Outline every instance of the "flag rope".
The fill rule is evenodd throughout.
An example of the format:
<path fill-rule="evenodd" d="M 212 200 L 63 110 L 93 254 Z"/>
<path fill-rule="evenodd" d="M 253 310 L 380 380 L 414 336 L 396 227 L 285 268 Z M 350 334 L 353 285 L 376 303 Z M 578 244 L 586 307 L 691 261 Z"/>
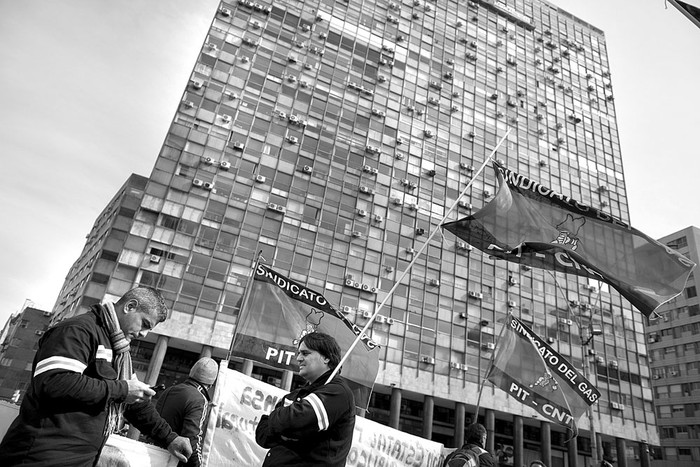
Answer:
<path fill-rule="evenodd" d="M 386 295 L 348 349 L 338 365 L 333 371 L 326 382 L 326 384 L 332 380 L 339 372 L 342 365 L 347 359 L 369 327 L 371 326 L 375 319 L 386 303 L 401 283 L 437 232 L 441 231 L 440 227 L 456 207 L 462 196 L 464 196 L 473 183 L 476 178 L 484 169 L 486 165 L 493 157 L 496 152 L 511 132 L 510 128 L 506 133 L 498 142 L 487 158 L 484 161 L 477 172 L 473 176 L 448 210 L 442 219 L 438 224 L 437 228 L 432 231 L 417 253 L 413 257 L 410 263 L 397 280 L 394 285 Z"/>
<path fill-rule="evenodd" d="M 583 345 L 582 322 L 580 314 L 576 315 L 573 311 L 573 308 L 568 298 L 564 293 L 564 291 L 556 277 L 549 269 L 547 271 L 554 281 L 556 289 L 558 290 L 564 299 L 568 307 L 569 315 L 573 317 L 577 325 L 582 346 L 583 356 L 582 356 L 584 368 L 587 368 L 588 364 L 586 360 L 588 357 L 583 347 L 587 347 L 587 345 Z M 589 417 L 590 431 L 594 431 L 592 414 L 594 410 L 590 406 L 587 410 Z M 573 435 L 567 442 L 577 437 L 578 435 L 578 427 L 574 419 L 574 428 Z M 595 303 L 592 307 L 591 314 L 596 306 L 600 301 L 600 293 L 599 293 Z M 588 378 L 588 371 L 584 370 L 584 375 Z M 594 439 L 592 442 L 595 447 L 595 441 Z M 564 394 L 565 399 L 566 401 L 566 395 Z"/>

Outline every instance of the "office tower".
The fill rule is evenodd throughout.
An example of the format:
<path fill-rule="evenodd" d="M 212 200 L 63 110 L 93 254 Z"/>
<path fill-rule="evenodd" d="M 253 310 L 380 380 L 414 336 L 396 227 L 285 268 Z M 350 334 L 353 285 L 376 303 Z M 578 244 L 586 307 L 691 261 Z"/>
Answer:
<path fill-rule="evenodd" d="M 106 293 L 121 295 L 131 288 L 134 280 L 125 247 L 128 241 L 139 241 L 129 234 L 132 228 L 133 218 L 140 206 L 148 178 L 133 173 L 120 188 L 97 218 L 91 230 L 86 236 L 86 242 L 82 251 L 67 274 L 54 307 L 53 323 L 86 311 L 93 305 L 101 302 Z"/>
<path fill-rule="evenodd" d="M 25 307 L 18 313 L 10 317 L 0 333 L 0 400 L 10 400 L 16 403 L 20 403 L 27 389 L 31 375 L 31 367 L 36 351 L 36 344 L 41 335 L 48 329 L 51 313 L 47 311 L 40 310 L 25 303 Z"/>
<path fill-rule="evenodd" d="M 537 1 L 266 1 L 241 1 L 220 3 L 138 207 L 119 234 L 119 249 L 112 251 L 109 277 L 97 277 L 107 299 L 117 298 L 132 284 L 160 287 L 173 307 L 172 317 L 136 349 L 136 363 L 153 383 L 165 367 L 172 379 L 200 355 L 226 356 L 252 266 L 259 251 L 272 268 L 322 293 L 360 326 L 382 301 L 453 204 L 460 202 L 449 220 L 477 211 L 493 197 L 497 183 L 490 167 L 474 176 L 498 141 L 512 130 L 496 155 L 507 166 L 583 203 L 630 221 L 604 32 L 547 2 Z M 493 432 L 489 443 L 515 446 L 515 463 L 544 456 L 550 466 L 562 466 L 591 457 L 630 461 L 658 442 L 641 314 L 609 287 L 574 277 L 497 262 L 450 235 L 437 234 L 419 257 L 370 330 L 382 347 L 382 362 L 368 417 L 452 447 L 461 443 L 464 426 L 474 418 L 477 396 L 506 314 L 512 311 L 579 368 L 590 366 L 602 399 L 594 408 L 592 429 L 588 417 L 580 419 L 581 436 L 569 444 L 564 430 L 539 420 L 506 394 L 485 384 L 478 417 Z M 71 297 L 65 287 L 56 310 L 84 311 L 93 298 Z M 584 348 L 582 334 L 570 314 L 579 315 L 585 329 L 594 324 L 605 329 Z M 274 383 L 286 380 L 280 372 L 255 364 L 252 374 Z M 471 182 L 471 189 L 458 201 L 459 193 Z M 95 284 L 86 276 L 85 291 Z"/>
<path fill-rule="evenodd" d="M 697 292 L 700 288 L 697 275 L 693 273 L 683 294 L 659 308 L 658 315 L 649 320 L 646 327 L 649 349 L 649 356 L 658 427 L 660 435 L 659 466 L 679 465 L 697 465 L 700 460 L 700 446 L 698 442 L 700 435 L 697 418 L 700 414 L 700 324 L 700 309 Z M 700 263 L 700 230 L 696 227 L 690 227 L 666 236 L 658 241 L 678 251 L 696 263 Z"/>

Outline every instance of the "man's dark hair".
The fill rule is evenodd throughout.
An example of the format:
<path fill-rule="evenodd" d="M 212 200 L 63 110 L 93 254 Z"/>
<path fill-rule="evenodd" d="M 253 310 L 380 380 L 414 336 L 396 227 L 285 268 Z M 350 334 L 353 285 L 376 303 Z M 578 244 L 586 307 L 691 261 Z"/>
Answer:
<path fill-rule="evenodd" d="M 144 286 L 138 286 L 128 291 L 118 300 L 117 304 L 123 306 L 130 300 L 135 300 L 138 302 L 139 310 L 151 313 L 155 313 L 157 317 L 158 323 L 165 321 L 168 316 L 168 308 L 161 292 L 153 288 Z"/>
<path fill-rule="evenodd" d="M 485 447 L 482 443 L 483 438 L 487 433 L 486 428 L 482 425 L 478 423 L 475 423 L 468 425 L 465 431 L 465 444 L 476 444 L 483 448 Z"/>
<path fill-rule="evenodd" d="M 327 334 L 319 332 L 313 332 L 303 336 L 299 342 L 299 345 L 304 342 L 309 349 L 319 352 L 324 357 L 329 359 L 329 366 L 331 369 L 335 369 L 341 361 L 341 350 L 335 338 Z"/>

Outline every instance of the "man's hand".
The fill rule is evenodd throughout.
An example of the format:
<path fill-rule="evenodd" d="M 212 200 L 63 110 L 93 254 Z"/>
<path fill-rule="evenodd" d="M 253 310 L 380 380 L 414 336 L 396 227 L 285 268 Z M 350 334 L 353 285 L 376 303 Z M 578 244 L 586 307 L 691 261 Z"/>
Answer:
<path fill-rule="evenodd" d="M 186 462 L 192 454 L 192 447 L 189 439 L 181 436 L 178 436 L 169 444 L 167 448 L 169 452 L 181 461 Z"/>
<path fill-rule="evenodd" d="M 156 394 L 148 385 L 135 379 L 131 379 L 126 381 L 128 385 L 128 393 L 125 401 L 127 405 L 128 404 L 150 400 L 152 396 Z"/>

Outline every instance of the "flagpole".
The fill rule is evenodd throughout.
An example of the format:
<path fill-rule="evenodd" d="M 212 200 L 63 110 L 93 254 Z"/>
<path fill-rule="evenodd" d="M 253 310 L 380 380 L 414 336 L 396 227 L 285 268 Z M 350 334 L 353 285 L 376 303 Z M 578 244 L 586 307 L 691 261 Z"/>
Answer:
<path fill-rule="evenodd" d="M 489 374 L 494 366 L 495 359 L 496 353 L 495 347 L 492 353 L 489 366 L 485 376 L 482 382 L 481 387 L 478 398 L 477 403 L 474 420 L 476 422 L 478 419 L 478 415 L 480 407 L 480 401 L 484 386 Z M 506 327 L 505 322 L 501 329 L 498 338 L 498 342 L 500 342 Z M 510 322 L 509 318 L 513 313 L 509 312 L 506 318 L 506 323 Z"/>
<path fill-rule="evenodd" d="M 256 271 L 261 259 L 264 260 L 262 256 L 262 250 L 260 250 L 254 262 L 250 276 L 242 297 L 241 306 L 239 310 L 238 318 L 235 323 L 229 348 L 227 355 L 226 360 L 230 361 L 232 354 L 235 339 L 244 310 L 246 310 L 253 286 Z"/>
<path fill-rule="evenodd" d="M 510 133 L 512 129 L 508 129 L 506 133 L 500 140 L 482 164 L 479 169 L 472 177 L 438 224 L 438 228 L 433 230 L 420 249 L 417 253 L 413 255 L 413 258 L 407 267 L 396 281 L 394 285 L 381 302 L 346 352 L 337 366 L 330 375 L 326 383 L 330 382 L 332 378 L 338 374 L 342 365 L 347 359 L 356 346 L 373 322 L 381 310 L 413 266 L 414 264 L 429 244 L 432 239 L 440 229 L 441 226 L 456 207 L 460 200 L 471 186 L 476 178 L 484 169 L 486 165 L 497 151 Z"/>

